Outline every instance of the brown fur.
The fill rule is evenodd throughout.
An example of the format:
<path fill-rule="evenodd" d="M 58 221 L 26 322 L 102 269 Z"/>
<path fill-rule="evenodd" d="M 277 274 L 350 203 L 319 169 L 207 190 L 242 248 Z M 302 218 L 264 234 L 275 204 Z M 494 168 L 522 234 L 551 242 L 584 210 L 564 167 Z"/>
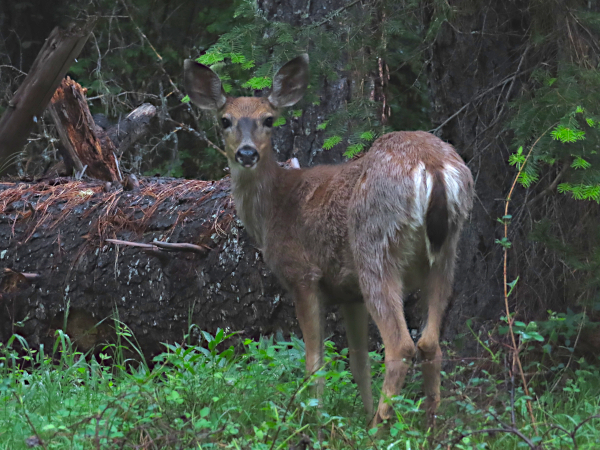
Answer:
<path fill-rule="evenodd" d="M 451 291 L 457 243 L 461 228 L 470 211 L 473 193 L 471 173 L 452 147 L 431 134 L 423 132 L 396 132 L 381 136 L 364 157 L 340 165 L 294 170 L 283 169 L 277 164 L 271 148 L 270 129 L 261 125 L 266 116 L 276 116 L 277 110 L 264 99 L 238 98 L 227 100 L 217 115 L 232 120 L 231 128 L 224 132 L 233 185 L 233 195 L 238 213 L 246 228 L 261 248 L 265 261 L 294 298 L 298 318 L 306 346 L 306 368 L 309 373 L 319 369 L 323 363 L 323 304 L 340 304 L 346 324 L 352 370 L 368 414 L 373 414 L 367 346 L 367 323 L 370 314 L 378 326 L 385 346 L 386 371 L 382 394 L 373 424 L 392 417 L 388 400 L 399 393 L 412 359 L 418 352 L 423 361 L 424 384 L 428 417 L 431 424 L 439 399 L 441 357 L 439 334 L 443 313 Z M 416 289 L 422 289 L 422 298 L 428 309 L 428 322 L 415 348 L 404 318 L 403 296 Z M 245 168 L 236 162 L 235 154 L 240 145 L 249 143 L 259 151 L 260 159 L 253 168 Z M 243 116 L 256 121 L 251 136 L 247 136 L 235 126 Z M 279 93 L 275 90 L 269 99 L 276 101 Z"/>

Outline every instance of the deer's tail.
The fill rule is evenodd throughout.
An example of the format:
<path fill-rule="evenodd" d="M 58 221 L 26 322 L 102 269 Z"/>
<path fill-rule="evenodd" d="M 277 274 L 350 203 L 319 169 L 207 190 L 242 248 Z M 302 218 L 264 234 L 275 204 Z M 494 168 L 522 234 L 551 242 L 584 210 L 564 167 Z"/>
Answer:
<path fill-rule="evenodd" d="M 434 264 L 433 263 L 442 246 L 448 237 L 449 229 L 449 221 L 448 200 L 444 178 L 444 173 L 441 171 L 435 171 L 432 175 L 433 182 L 425 219 L 427 239 L 427 248 L 430 264 Z"/>

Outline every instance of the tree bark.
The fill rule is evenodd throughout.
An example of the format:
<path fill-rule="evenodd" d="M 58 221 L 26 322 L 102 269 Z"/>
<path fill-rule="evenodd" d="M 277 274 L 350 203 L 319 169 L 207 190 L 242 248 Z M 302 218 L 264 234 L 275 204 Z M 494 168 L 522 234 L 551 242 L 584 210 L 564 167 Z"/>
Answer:
<path fill-rule="evenodd" d="M 308 105 L 304 107 L 301 117 L 289 117 L 285 125 L 275 128 L 273 132 L 273 147 L 280 161 L 284 161 L 294 157 L 298 159 L 301 167 L 309 167 L 317 164 L 332 163 L 338 163 L 344 161 L 343 153 L 346 148 L 342 145 L 338 145 L 327 151 L 322 150 L 324 132 L 316 129 L 323 119 L 338 110 L 344 108 L 345 104 L 351 97 L 351 80 L 345 72 L 339 71 L 339 78 L 333 82 L 323 79 L 319 88 L 321 101 L 319 105 Z M 345 0 L 297 0 L 286 2 L 267 0 L 258 0 L 258 5 L 269 20 L 289 23 L 295 26 L 305 26 L 321 22 L 329 14 L 347 4 Z"/>
<path fill-rule="evenodd" d="M 470 222 L 466 225 L 460 244 L 453 299 L 445 321 L 445 339 L 451 339 L 469 331 L 464 328 L 466 320 L 472 318 L 475 324 L 491 321 L 495 324 L 505 314 L 503 278 L 503 248 L 494 241 L 503 237 L 503 226 L 496 220 L 504 216 L 504 203 L 517 171 L 508 165 L 508 158 L 516 149 L 507 122 L 510 118 L 509 102 L 520 94 L 534 68 L 557 65 L 556 52 L 546 54 L 530 51 L 531 2 L 524 0 L 509 2 L 493 2 L 482 9 L 465 0 L 450 1 L 454 12 L 451 19 L 443 22 L 428 53 L 428 76 L 433 108 L 433 122 L 438 125 L 434 132 L 453 145 L 469 165 L 474 175 L 476 196 Z M 542 243 L 533 241 L 529 235 L 536 222 L 545 218 L 563 229 L 560 239 L 580 243 L 585 233 L 580 229 L 570 234 L 576 224 L 597 222 L 600 215 L 596 205 L 575 201 L 563 195 L 555 196 L 547 206 L 528 204 L 528 197 L 534 189 L 544 190 L 541 184 L 529 190 L 516 186 L 508 213 L 514 216 L 509 226 L 508 282 L 519 280 L 509 300 L 511 309 L 523 320 L 543 320 L 548 309 L 560 311 L 576 307 L 572 298 L 565 294 L 567 283 L 577 284 L 575 272 L 565 282 L 564 265 L 556 263 L 557 256 Z M 434 2 L 423 1 L 424 27 L 430 27 L 436 15 Z M 474 339 L 468 339 L 469 347 L 476 345 Z M 522 142 L 526 149 L 532 143 Z"/>
<path fill-rule="evenodd" d="M 125 152 L 131 148 L 135 143 L 151 132 L 151 129 L 157 114 L 157 110 L 155 106 L 145 102 L 130 113 L 116 124 L 111 126 L 104 131 L 106 135 L 117 148 L 117 156 L 121 156 Z"/>
<path fill-rule="evenodd" d="M 156 107 L 147 103 L 141 105 L 116 124 L 112 126 L 105 121 L 106 128 L 97 124 L 89 109 L 85 96 L 86 92 L 78 83 L 67 77 L 57 89 L 52 99 L 49 109 L 58 131 L 60 138 L 65 174 L 69 175 L 76 171 L 87 175 L 100 180 L 122 182 L 124 181 L 118 165 L 118 158 L 139 140 L 149 133 L 157 112 Z"/>
<path fill-rule="evenodd" d="M 440 137 L 454 145 L 473 172 L 476 195 L 471 219 L 466 225 L 460 243 L 453 298 L 445 321 L 445 338 L 453 338 L 467 331 L 464 326 L 466 319 L 475 319 L 475 323 L 488 320 L 497 320 L 503 311 L 502 260 L 502 247 L 494 243 L 501 230 L 496 219 L 503 216 L 503 200 L 512 181 L 507 165 L 510 136 L 502 127 L 502 120 L 506 118 L 507 87 L 500 83 L 515 73 L 526 41 L 527 16 L 522 14 L 527 1 L 505 2 L 486 9 L 472 8 L 464 0 L 451 2 L 458 12 L 451 22 L 443 22 L 429 53 L 428 76 L 433 108 L 433 122 L 440 126 L 435 131 Z M 431 2 L 424 2 L 424 26 L 431 25 L 435 9 Z M 518 76 L 508 82 L 514 84 L 512 96 L 518 93 L 521 82 Z M 484 28 L 489 32 L 470 33 Z"/>
<path fill-rule="evenodd" d="M 26 141 L 34 122 L 43 112 L 59 84 L 86 41 L 95 22 L 91 21 L 80 27 L 72 26 L 67 30 L 55 28 L 49 36 L 25 79 L 10 102 L 8 108 L 0 120 L 0 176 L 7 172 L 10 167 L 11 157 L 21 150 Z"/>

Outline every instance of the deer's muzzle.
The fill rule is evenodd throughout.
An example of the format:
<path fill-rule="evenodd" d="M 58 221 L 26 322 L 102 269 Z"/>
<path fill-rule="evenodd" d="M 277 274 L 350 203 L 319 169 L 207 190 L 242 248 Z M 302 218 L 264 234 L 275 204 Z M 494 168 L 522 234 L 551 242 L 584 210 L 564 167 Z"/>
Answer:
<path fill-rule="evenodd" d="M 260 156 L 256 148 L 246 145 L 241 147 L 236 151 L 235 158 L 238 163 L 244 167 L 251 168 L 255 166 L 259 160 Z"/>

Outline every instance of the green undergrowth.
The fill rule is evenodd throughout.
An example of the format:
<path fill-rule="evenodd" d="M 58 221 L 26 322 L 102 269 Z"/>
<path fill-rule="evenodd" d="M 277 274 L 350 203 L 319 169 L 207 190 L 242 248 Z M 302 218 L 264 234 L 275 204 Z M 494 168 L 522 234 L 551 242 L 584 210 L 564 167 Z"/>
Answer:
<path fill-rule="evenodd" d="M 600 437 L 599 422 L 593 415 L 600 413 L 600 378 L 598 367 L 581 360 L 558 366 L 538 362 L 529 364 L 527 370 L 539 371 L 530 386 L 536 431 L 531 423 L 519 378 L 504 367 L 506 356 L 488 349 L 490 355 L 487 359 L 461 360 L 446 351 L 453 369 L 443 373 L 442 401 L 434 434 L 425 428 L 419 365 L 410 371 L 407 384 L 401 396 L 392 400 L 397 416 L 378 432 L 367 429 L 361 401 L 348 369 L 348 349 L 337 351 L 331 342 L 326 342 L 326 363 L 318 374 L 326 378 L 326 389 L 320 405 L 310 394 L 314 378 L 304 378 L 304 347 L 301 340 L 264 338 L 259 341 L 245 340 L 243 348 L 229 346 L 231 336 L 219 330 L 215 336 L 202 332 L 199 345 L 165 345 L 165 351 L 149 363 L 125 359 L 123 354 L 131 354 L 133 337 L 125 330 L 123 345 L 108 345 L 97 355 L 83 355 L 75 350 L 68 337 L 59 330 L 54 350 L 31 349 L 21 337 L 15 336 L 0 348 L 0 450 L 33 448 L 58 449 L 365 449 L 442 449 L 597 448 Z M 380 353 L 371 353 L 375 395 L 379 393 L 384 369 Z"/>

